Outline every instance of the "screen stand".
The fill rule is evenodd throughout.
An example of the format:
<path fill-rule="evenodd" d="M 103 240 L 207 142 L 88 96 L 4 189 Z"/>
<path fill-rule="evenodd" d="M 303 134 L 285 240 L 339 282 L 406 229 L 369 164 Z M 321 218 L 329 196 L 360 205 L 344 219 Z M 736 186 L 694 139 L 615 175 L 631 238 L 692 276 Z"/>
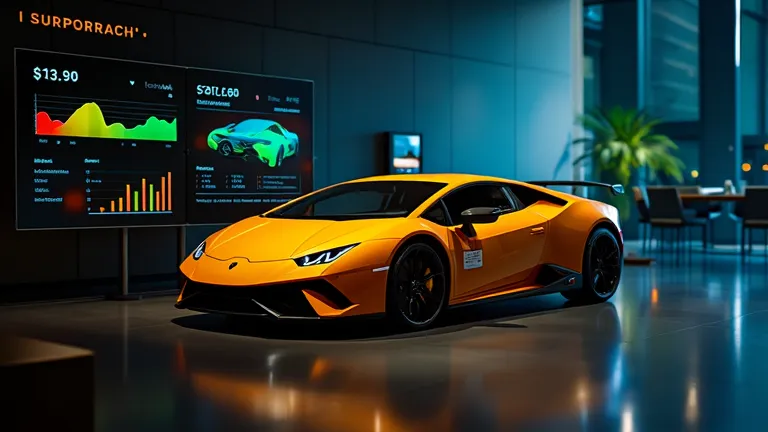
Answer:
<path fill-rule="evenodd" d="M 121 262 L 120 269 L 120 282 L 121 291 L 119 294 L 108 297 L 113 300 L 141 300 L 142 296 L 139 294 L 133 294 L 129 293 L 129 233 L 128 228 L 121 228 L 120 244 L 121 248 L 120 258 Z"/>
<path fill-rule="evenodd" d="M 186 226 L 182 225 L 179 226 L 177 231 L 178 259 L 178 265 L 181 265 L 185 259 L 187 255 L 186 248 Z"/>

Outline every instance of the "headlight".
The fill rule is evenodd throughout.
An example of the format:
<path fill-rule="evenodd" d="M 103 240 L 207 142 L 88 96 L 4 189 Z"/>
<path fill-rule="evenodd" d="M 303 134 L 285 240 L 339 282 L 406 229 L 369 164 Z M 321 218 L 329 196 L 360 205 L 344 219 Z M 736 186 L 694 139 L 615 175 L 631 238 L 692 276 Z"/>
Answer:
<path fill-rule="evenodd" d="M 205 251 L 205 248 L 206 244 L 204 240 L 193 252 L 192 255 L 193 259 L 196 260 L 200 259 L 203 255 Z"/>
<path fill-rule="evenodd" d="M 310 266 L 330 263 L 336 260 L 353 248 L 359 244 L 354 244 L 311 254 L 295 259 L 296 264 L 300 266 Z"/>

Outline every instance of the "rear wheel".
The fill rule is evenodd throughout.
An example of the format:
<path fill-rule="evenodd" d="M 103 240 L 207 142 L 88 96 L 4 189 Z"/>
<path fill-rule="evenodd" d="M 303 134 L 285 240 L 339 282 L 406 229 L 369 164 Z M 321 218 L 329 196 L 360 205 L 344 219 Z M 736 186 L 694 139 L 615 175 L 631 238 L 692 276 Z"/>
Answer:
<path fill-rule="evenodd" d="M 414 329 L 421 329 L 429 327 L 434 322 L 445 307 L 448 297 L 448 289 L 445 266 L 440 256 L 434 248 L 427 244 L 419 242 L 407 246 L 395 259 L 389 271 L 387 294 L 388 300 L 387 311 L 390 317 L 398 324 Z"/>
<path fill-rule="evenodd" d="M 620 246 L 615 236 L 609 229 L 599 228 L 591 234 L 585 249 L 583 261 L 583 285 L 581 289 L 561 293 L 568 300 L 592 303 L 604 302 L 614 295 L 618 287 L 623 266 L 623 259 Z"/>

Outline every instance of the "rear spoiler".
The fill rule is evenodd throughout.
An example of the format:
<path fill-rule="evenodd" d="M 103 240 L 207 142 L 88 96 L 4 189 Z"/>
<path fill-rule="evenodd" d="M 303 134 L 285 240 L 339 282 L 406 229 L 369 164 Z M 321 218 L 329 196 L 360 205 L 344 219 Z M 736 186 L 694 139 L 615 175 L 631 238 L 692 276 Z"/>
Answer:
<path fill-rule="evenodd" d="M 609 189 L 614 196 L 620 195 L 624 194 L 624 187 L 620 184 L 613 184 L 589 181 L 530 181 L 526 183 L 544 187 L 555 186 L 570 186 L 574 187 L 578 186 L 587 187 L 600 187 Z"/>

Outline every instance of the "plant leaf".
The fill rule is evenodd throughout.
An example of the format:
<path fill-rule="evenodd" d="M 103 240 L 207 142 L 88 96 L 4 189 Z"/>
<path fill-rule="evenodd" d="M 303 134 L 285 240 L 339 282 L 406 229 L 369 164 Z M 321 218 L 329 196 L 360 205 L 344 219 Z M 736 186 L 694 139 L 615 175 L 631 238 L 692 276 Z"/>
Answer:
<path fill-rule="evenodd" d="M 647 168 L 651 179 L 655 179 L 660 173 L 679 182 L 683 181 L 684 164 L 674 153 L 680 149 L 668 136 L 653 133 L 653 129 L 661 123 L 661 119 L 649 115 L 644 111 L 619 107 L 615 107 L 608 109 L 596 108 L 576 119 L 592 137 L 574 140 L 574 144 L 592 142 L 591 151 L 582 155 L 574 160 L 575 165 L 590 157 L 595 163 L 595 170 L 609 173 L 626 187 L 634 170 Z"/>

